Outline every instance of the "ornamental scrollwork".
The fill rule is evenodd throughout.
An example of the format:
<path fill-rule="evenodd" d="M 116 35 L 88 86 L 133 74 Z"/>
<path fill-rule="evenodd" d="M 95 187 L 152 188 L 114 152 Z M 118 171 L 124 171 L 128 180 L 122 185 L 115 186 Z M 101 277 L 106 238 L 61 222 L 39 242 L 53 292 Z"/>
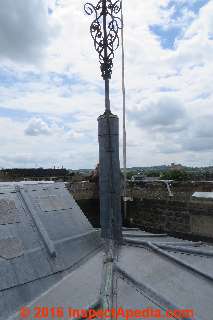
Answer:
<path fill-rule="evenodd" d="M 94 41 L 95 50 L 98 52 L 101 69 L 102 76 L 104 80 L 111 78 L 112 70 L 113 66 L 114 52 L 119 46 L 119 37 L 118 35 L 119 31 L 122 27 L 122 23 L 121 18 L 117 16 L 121 10 L 121 1 L 119 0 L 115 1 L 114 3 L 110 0 L 100 0 L 96 6 L 90 3 L 86 3 L 84 7 L 86 14 L 96 16 L 90 27 L 90 32 L 92 37 Z"/>

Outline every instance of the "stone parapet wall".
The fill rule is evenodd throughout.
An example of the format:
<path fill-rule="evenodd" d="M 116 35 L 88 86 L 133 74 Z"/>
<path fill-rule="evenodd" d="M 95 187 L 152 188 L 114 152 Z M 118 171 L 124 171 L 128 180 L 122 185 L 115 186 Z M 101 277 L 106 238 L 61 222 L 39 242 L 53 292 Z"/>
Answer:
<path fill-rule="evenodd" d="M 131 201 L 127 201 L 127 220 L 148 229 L 159 230 L 163 232 L 180 233 L 204 237 L 208 237 L 213 239 L 213 201 L 210 199 L 194 199 L 191 195 L 195 192 L 209 192 L 213 191 L 213 182 L 172 182 L 171 185 L 172 198 L 169 194 L 166 185 L 161 182 L 143 182 L 141 186 L 134 186 L 128 183 L 127 195 Z M 68 188 L 76 200 L 81 202 L 83 211 L 87 211 L 88 217 L 92 219 L 95 225 L 96 218 L 95 217 L 100 209 L 95 207 L 98 206 L 98 191 L 96 183 L 82 182 L 79 183 L 69 184 Z M 92 210 L 95 205 L 94 212 Z M 99 221 L 99 216 L 96 220 Z M 91 199 L 91 205 L 89 202 Z"/>
<path fill-rule="evenodd" d="M 142 199 L 140 198 L 147 199 L 152 199 L 167 200 L 171 198 L 169 194 L 165 183 L 159 181 L 157 182 L 146 182 L 142 183 L 140 187 L 129 184 L 128 187 L 128 196 L 133 198 Z M 190 201 L 194 192 L 209 192 L 213 191 L 213 182 L 195 182 L 191 181 L 187 182 L 176 182 L 174 181 L 170 183 L 170 188 L 173 195 L 173 200 L 184 201 Z"/>
<path fill-rule="evenodd" d="M 150 229 L 160 230 L 164 232 L 168 232 L 183 233 L 197 236 L 201 236 L 213 238 L 213 201 L 210 199 L 196 199 L 192 197 L 194 192 L 209 192 L 213 191 L 213 182 L 171 182 L 171 186 L 170 188 L 173 195 L 172 198 L 169 194 L 165 184 L 161 182 L 150 182 L 142 184 L 141 187 L 133 187 L 129 188 L 129 194 L 133 201 L 128 203 L 128 219 L 134 223 Z"/>
<path fill-rule="evenodd" d="M 82 181 L 84 182 L 66 183 L 67 188 L 73 196 L 75 200 L 95 199 L 99 199 L 98 190 L 96 183 L 92 183 L 87 181 Z"/>
<path fill-rule="evenodd" d="M 213 238 L 213 203 L 197 202 L 185 202 L 181 201 L 144 199 L 142 200 L 135 199 L 131 202 L 128 202 L 127 209 L 128 214 L 128 218 L 131 222 L 135 224 L 140 225 L 146 228 L 158 230 L 165 232 L 169 232 L 182 233 Z"/>
<path fill-rule="evenodd" d="M 128 207 L 127 211 L 128 213 L 128 217 L 133 223 L 144 226 L 146 228 L 154 229 L 163 231 L 187 233 L 191 233 L 190 213 L 188 209 L 187 204 L 183 202 L 181 203 L 172 201 L 158 200 L 145 199 L 143 200 L 135 200 L 131 202 L 128 202 Z"/>
<path fill-rule="evenodd" d="M 128 183 L 127 188 L 127 196 L 131 198 L 140 199 L 147 199 L 168 200 L 172 198 L 170 197 L 165 183 L 159 181 L 153 182 L 144 182 L 139 186 Z M 194 181 L 186 182 L 176 182 L 174 181 L 170 183 L 171 187 L 171 191 L 173 195 L 172 199 L 179 201 L 190 201 L 194 192 L 209 192 L 213 191 L 213 182 L 192 182 Z M 73 195 L 77 200 L 86 199 L 98 199 L 98 191 L 97 184 L 86 181 L 81 182 L 69 183 L 66 184 L 68 188 Z"/>

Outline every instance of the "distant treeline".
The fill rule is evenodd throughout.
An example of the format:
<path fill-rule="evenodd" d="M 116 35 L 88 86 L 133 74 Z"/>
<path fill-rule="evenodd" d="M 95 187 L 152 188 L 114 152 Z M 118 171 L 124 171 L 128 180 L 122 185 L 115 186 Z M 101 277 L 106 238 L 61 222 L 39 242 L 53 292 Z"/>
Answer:
<path fill-rule="evenodd" d="M 127 179 L 131 179 L 133 175 L 137 175 L 139 172 L 143 172 L 143 173 L 145 177 L 149 177 L 158 178 L 166 180 L 187 181 L 193 181 L 191 180 L 198 181 L 213 181 L 213 171 L 211 167 L 207 169 L 200 168 L 196 169 L 193 168 L 193 169 L 185 167 L 184 169 L 180 170 L 167 170 L 169 169 L 161 170 L 152 170 L 154 169 L 148 170 L 149 169 L 143 170 L 128 170 L 127 173 Z"/>
<path fill-rule="evenodd" d="M 11 169 L 4 169 L 0 170 L 1 175 L 9 177 L 30 177 L 28 178 L 35 177 L 60 177 L 69 175 L 69 171 L 65 169 L 55 169 L 31 168 L 22 169 L 18 168 L 15 168 Z"/>

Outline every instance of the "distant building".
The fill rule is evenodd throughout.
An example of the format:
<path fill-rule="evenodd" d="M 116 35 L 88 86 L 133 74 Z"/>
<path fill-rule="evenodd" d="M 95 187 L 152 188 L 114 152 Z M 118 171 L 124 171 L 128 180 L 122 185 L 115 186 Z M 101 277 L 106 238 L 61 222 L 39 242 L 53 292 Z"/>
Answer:
<path fill-rule="evenodd" d="M 184 170 L 184 167 L 180 164 L 171 163 L 170 168 L 169 166 L 169 170 L 174 171 L 180 171 Z"/>
<path fill-rule="evenodd" d="M 15 181 L 26 180 L 24 181 L 31 180 L 59 180 L 64 181 L 68 177 L 69 173 L 66 169 L 54 169 L 48 168 L 50 169 L 36 168 L 15 168 L 11 169 L 4 169 L 0 170 L 0 179 L 3 181 Z"/>
<path fill-rule="evenodd" d="M 145 177 L 145 175 L 143 171 L 141 170 L 137 175 L 133 175 L 131 179 L 132 182 L 137 182 L 135 183 L 139 182 L 144 181 Z"/>

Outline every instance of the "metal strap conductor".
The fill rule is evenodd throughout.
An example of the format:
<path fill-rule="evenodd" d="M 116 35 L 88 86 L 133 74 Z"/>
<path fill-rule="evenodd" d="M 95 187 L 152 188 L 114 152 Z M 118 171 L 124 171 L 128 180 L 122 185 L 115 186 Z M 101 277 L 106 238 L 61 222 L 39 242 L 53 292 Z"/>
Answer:
<path fill-rule="evenodd" d="M 126 144 L 127 140 L 126 129 L 126 98 L 125 79 L 125 59 L 124 40 L 124 25 L 123 6 L 123 0 L 121 0 L 121 18 L 122 24 L 121 37 L 122 57 L 122 88 L 123 108 L 123 171 L 124 179 L 123 190 L 124 210 L 124 218 L 126 221 L 127 217 L 127 168 L 127 161 Z"/>
<path fill-rule="evenodd" d="M 90 3 L 86 3 L 84 7 L 86 14 L 90 15 L 94 14 L 95 18 L 90 27 L 90 32 L 92 37 L 94 41 L 95 50 L 98 52 L 102 76 L 105 81 L 111 79 L 113 64 L 114 52 L 119 46 L 119 38 L 118 33 L 122 26 L 121 18 L 117 16 L 121 9 L 121 1 L 119 0 L 114 2 L 114 3 L 110 0 L 100 0 L 96 6 Z"/>

